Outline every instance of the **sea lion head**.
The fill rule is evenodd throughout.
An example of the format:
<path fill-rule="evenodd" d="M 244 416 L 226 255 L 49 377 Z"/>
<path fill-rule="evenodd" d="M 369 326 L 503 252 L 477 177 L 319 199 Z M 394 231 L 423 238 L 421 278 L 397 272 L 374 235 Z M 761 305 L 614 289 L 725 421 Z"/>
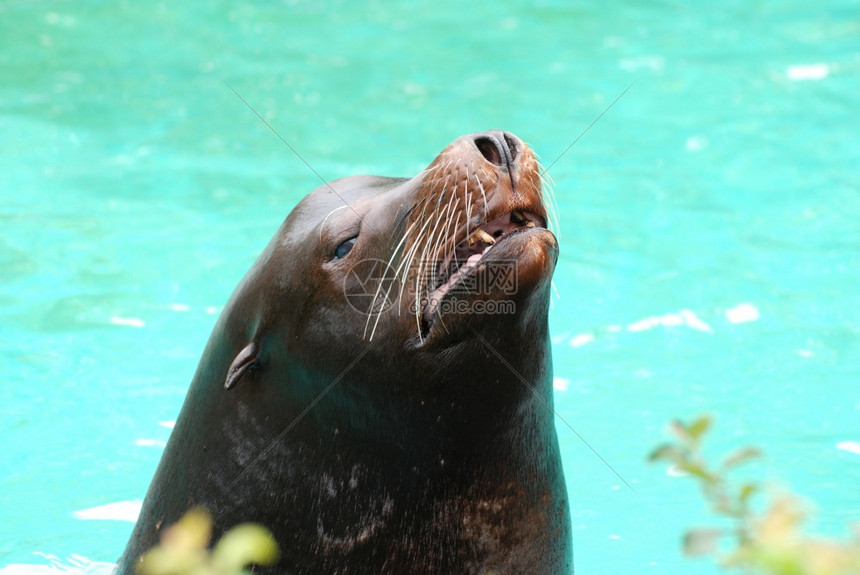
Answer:
<path fill-rule="evenodd" d="M 336 180 L 311 192 L 293 210 L 228 305 L 246 327 L 237 339 L 257 340 L 256 351 L 238 362 L 263 369 L 275 348 L 296 363 L 335 376 L 345 370 L 363 370 L 354 364 L 361 355 L 374 370 L 378 384 L 400 387 L 408 380 L 411 392 L 418 392 L 428 373 L 435 382 L 441 368 L 461 369 L 460 362 L 472 362 L 469 353 L 488 345 L 498 353 L 519 349 L 523 339 L 545 338 L 551 279 L 558 253 L 556 238 L 547 228 L 548 210 L 539 165 L 531 149 L 516 136 L 498 130 L 462 136 L 446 147 L 424 171 L 410 179 L 357 176 Z"/>

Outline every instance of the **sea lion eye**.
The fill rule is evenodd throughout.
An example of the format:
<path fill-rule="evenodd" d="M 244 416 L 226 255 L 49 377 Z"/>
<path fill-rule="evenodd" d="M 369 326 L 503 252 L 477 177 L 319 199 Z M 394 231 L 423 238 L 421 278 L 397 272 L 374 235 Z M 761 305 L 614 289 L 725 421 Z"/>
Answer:
<path fill-rule="evenodd" d="M 339 259 L 344 257 L 351 251 L 354 246 L 358 236 L 355 236 L 346 240 L 337 246 L 334 253 L 335 257 Z"/>

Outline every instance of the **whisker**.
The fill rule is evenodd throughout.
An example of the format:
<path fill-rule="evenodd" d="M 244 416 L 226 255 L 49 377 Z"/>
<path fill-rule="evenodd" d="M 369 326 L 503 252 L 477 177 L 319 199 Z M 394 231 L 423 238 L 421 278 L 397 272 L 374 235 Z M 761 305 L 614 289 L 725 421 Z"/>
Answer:
<path fill-rule="evenodd" d="M 404 265 L 410 260 L 409 254 L 415 250 L 426 228 L 430 223 L 430 219 L 424 223 L 424 225 L 418 233 L 416 243 L 412 245 L 403 258 L 400 265 L 395 271 L 392 283 L 399 277 Z M 380 312 L 376 317 L 370 336 L 370 340 L 372 340 L 380 320 L 381 314 Z M 402 301 L 402 293 L 403 287 L 401 287 L 401 291 L 397 301 Z M 420 220 L 416 220 L 410 227 L 418 224 Z M 404 234 L 404 240 L 409 237 L 408 234 Z M 400 286 L 405 283 L 405 276 Z"/>
<path fill-rule="evenodd" d="M 418 221 L 416 219 L 404 232 L 400 241 L 394 249 L 387 263 L 383 273 L 390 269 L 395 258 L 401 249 L 413 228 L 417 225 Z M 372 311 L 375 307 L 384 282 L 380 282 L 373 298 L 364 329 L 363 337 L 367 338 L 367 332 L 372 315 Z M 397 277 L 396 272 L 385 294 L 386 302 L 394 282 Z M 377 324 L 382 313 L 382 309 L 376 314 L 376 321 L 374 324 L 374 332 Z M 368 341 L 372 341 L 374 333 L 372 332 Z"/>
<path fill-rule="evenodd" d="M 472 202 L 471 199 L 472 194 L 468 189 L 468 177 L 465 181 L 465 201 L 466 223 L 466 238 L 470 237 L 471 233 L 470 227 L 471 221 Z"/>
<path fill-rule="evenodd" d="M 445 228 L 445 237 L 443 245 L 443 254 L 446 254 L 449 250 L 449 243 L 453 244 L 455 240 L 451 234 L 452 222 L 450 215 L 453 205 L 452 201 L 449 201 L 445 214 L 446 227 Z M 454 254 L 456 255 L 456 246 L 452 246 L 450 249 L 454 250 Z M 442 261 L 442 265 L 447 265 L 447 262 Z"/>
<path fill-rule="evenodd" d="M 478 184 L 480 190 L 484 205 L 484 217 L 486 218 L 489 214 L 489 209 L 485 191 L 480 177 L 475 172 L 475 179 Z"/>
<path fill-rule="evenodd" d="M 421 321 L 422 307 L 420 304 L 422 295 L 426 295 L 429 297 L 432 293 L 422 294 L 422 288 L 429 284 L 429 274 L 433 273 L 433 270 L 424 271 L 435 263 L 430 260 L 429 256 L 437 252 L 440 233 L 439 226 L 446 220 L 440 217 L 436 222 L 436 224 L 428 235 L 421 256 L 418 261 L 418 268 L 415 279 L 415 313 L 417 328 L 419 333 L 419 337 L 423 342 L 423 337 L 421 334 Z M 428 281 L 424 282 L 424 274 L 428 273 Z M 456 195 L 456 189 L 452 191 L 452 197 Z"/>
<path fill-rule="evenodd" d="M 322 241 L 322 235 L 327 220 L 334 212 L 351 207 L 345 204 L 345 205 L 335 208 L 328 213 L 320 225 L 320 229 L 319 240 Z"/>
<path fill-rule="evenodd" d="M 554 185 L 550 175 L 541 171 L 539 163 L 537 169 L 540 181 L 544 184 L 538 191 L 542 200 L 547 207 L 547 214 L 549 227 L 556 235 L 560 239 L 560 222 L 557 198 L 555 194 Z"/>

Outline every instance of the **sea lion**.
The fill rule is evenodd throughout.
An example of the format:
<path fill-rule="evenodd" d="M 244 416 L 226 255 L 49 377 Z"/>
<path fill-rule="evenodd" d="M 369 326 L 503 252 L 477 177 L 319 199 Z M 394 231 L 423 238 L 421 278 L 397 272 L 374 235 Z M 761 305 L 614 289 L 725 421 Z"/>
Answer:
<path fill-rule="evenodd" d="M 315 189 L 296 206 L 230 298 L 210 337 L 117 572 L 132 574 L 137 557 L 158 542 L 160 532 L 193 506 L 204 506 L 213 514 L 215 538 L 235 524 L 252 520 L 271 529 L 281 549 L 281 562 L 265 571 L 277 573 L 400 574 L 456 573 L 557 574 L 572 572 L 572 547 L 568 503 L 552 409 L 551 360 L 547 321 L 551 280 L 558 254 L 557 240 L 548 229 L 539 166 L 530 148 L 510 133 L 491 131 L 455 139 L 422 173 L 412 179 L 359 176 L 340 179 Z"/>

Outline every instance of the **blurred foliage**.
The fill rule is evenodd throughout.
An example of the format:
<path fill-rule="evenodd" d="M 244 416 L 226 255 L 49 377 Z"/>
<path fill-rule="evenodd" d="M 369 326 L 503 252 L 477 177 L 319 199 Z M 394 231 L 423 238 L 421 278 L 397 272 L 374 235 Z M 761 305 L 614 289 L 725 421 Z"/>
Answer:
<path fill-rule="evenodd" d="M 246 523 L 234 527 L 224 534 L 212 550 L 208 550 L 212 529 L 211 515 L 200 507 L 189 511 L 176 523 L 164 531 L 159 545 L 142 555 L 136 566 L 136 575 L 240 575 L 252 573 L 246 567 L 251 564 L 271 565 L 278 561 L 280 553 L 271 533 L 263 527 L 252 523 Z"/>
<path fill-rule="evenodd" d="M 760 481 L 731 481 L 728 475 L 738 467 L 761 456 L 761 452 L 754 448 L 743 448 L 726 456 L 718 466 L 711 466 L 702 453 L 703 439 L 712 426 L 712 418 L 706 415 L 686 424 L 679 421 L 672 422 L 670 429 L 676 441 L 658 446 L 649 456 L 649 460 L 668 462 L 678 471 L 687 474 L 699 483 L 703 496 L 715 514 L 731 526 L 727 528 L 696 528 L 686 532 L 683 543 L 684 552 L 689 556 L 711 555 L 725 567 L 752 574 L 773 575 L 860 575 L 860 524 L 854 526 L 852 539 L 845 541 L 826 539 L 807 535 L 803 530 L 808 514 L 806 507 L 796 495 L 785 493 L 771 495 L 763 511 L 756 511 L 751 504 L 752 499 L 764 490 Z"/>

